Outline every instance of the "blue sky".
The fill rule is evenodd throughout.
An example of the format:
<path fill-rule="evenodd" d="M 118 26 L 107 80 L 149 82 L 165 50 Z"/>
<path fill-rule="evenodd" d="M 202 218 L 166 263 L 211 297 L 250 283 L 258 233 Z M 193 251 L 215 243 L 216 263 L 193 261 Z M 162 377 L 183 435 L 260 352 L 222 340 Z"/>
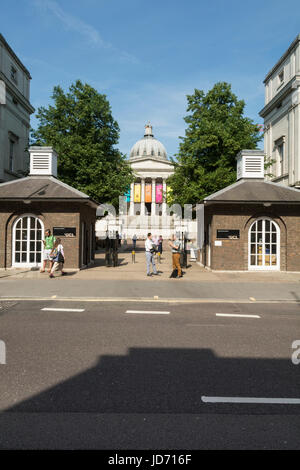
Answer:
<path fill-rule="evenodd" d="M 1 32 L 31 73 L 31 101 L 36 110 L 39 106 L 49 104 L 53 87 L 58 83 L 65 89 L 78 78 L 92 85 L 101 93 L 107 94 L 114 116 L 121 128 L 119 147 L 122 152 L 128 154 L 132 145 L 143 135 L 144 125 L 149 119 L 153 125 L 155 136 L 163 142 L 170 157 L 178 152 L 179 137 L 185 134 L 186 94 L 192 94 L 195 88 L 207 91 L 218 81 L 229 81 L 235 93 L 246 102 L 246 115 L 261 123 L 258 113 L 264 104 L 263 78 L 300 31 L 300 0 L 209 1 L 195 0 L 31 0 L 0 0 Z M 37 125 L 34 117 L 31 125 Z"/>

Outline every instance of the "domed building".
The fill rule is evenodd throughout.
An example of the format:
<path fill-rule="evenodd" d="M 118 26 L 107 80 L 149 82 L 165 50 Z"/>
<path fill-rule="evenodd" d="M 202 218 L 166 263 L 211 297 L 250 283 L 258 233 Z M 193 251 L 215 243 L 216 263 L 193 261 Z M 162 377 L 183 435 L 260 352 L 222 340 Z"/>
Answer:
<path fill-rule="evenodd" d="M 169 215 L 167 209 L 167 195 L 168 189 L 167 180 L 174 172 L 174 166 L 168 159 L 166 150 L 163 144 L 158 140 L 154 138 L 152 126 L 148 123 L 145 127 L 144 136 L 134 144 L 130 151 L 129 162 L 133 170 L 135 176 L 135 180 L 132 184 L 126 196 L 127 206 L 126 214 L 122 213 L 118 215 L 110 214 L 96 222 L 96 234 L 98 237 L 105 238 L 107 234 L 111 234 L 117 231 L 121 235 L 123 239 L 131 239 L 134 234 L 139 238 L 145 238 L 150 230 L 154 235 L 161 235 L 168 238 L 174 230 L 174 216 Z M 100 208 L 98 215 L 104 213 Z"/>
<path fill-rule="evenodd" d="M 131 184 L 130 193 L 130 198 L 128 194 L 129 210 L 129 216 L 166 216 L 167 179 L 174 173 L 174 165 L 168 160 L 166 150 L 163 144 L 158 140 L 154 138 L 152 126 L 148 123 L 145 127 L 145 132 L 144 137 L 135 143 L 130 152 L 129 162 L 136 177 L 135 182 Z"/>

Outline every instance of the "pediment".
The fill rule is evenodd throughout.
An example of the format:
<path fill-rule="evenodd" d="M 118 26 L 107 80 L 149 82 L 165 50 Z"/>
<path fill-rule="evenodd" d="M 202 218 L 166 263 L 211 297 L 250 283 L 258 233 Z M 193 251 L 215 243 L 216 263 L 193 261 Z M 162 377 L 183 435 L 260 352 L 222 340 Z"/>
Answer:
<path fill-rule="evenodd" d="M 173 171 L 174 167 L 174 166 L 171 162 L 167 161 L 160 160 L 152 158 L 148 158 L 144 157 L 134 161 L 130 161 L 130 164 L 133 170 L 141 171 L 144 170 L 151 170 L 153 171 L 157 170 L 164 171 L 162 170 L 169 171 Z"/>

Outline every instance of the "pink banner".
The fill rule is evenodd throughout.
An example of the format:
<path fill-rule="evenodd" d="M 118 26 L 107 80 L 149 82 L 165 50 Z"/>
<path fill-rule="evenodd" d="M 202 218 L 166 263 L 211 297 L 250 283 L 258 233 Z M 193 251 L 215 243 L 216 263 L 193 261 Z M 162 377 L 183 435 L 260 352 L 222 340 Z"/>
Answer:
<path fill-rule="evenodd" d="M 156 203 L 162 203 L 163 201 L 163 185 L 161 184 L 156 184 Z"/>

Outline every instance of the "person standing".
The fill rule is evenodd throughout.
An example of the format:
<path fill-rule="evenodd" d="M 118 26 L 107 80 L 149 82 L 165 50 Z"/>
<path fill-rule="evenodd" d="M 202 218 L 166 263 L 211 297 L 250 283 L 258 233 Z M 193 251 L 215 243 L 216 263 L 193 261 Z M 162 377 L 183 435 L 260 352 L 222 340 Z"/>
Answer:
<path fill-rule="evenodd" d="M 158 275 L 155 263 L 154 256 L 155 252 L 154 243 L 152 239 L 152 234 L 148 233 L 145 243 L 145 249 L 147 265 L 147 276 L 151 276 L 150 270 L 150 266 L 152 263 L 153 275 Z"/>
<path fill-rule="evenodd" d="M 50 259 L 50 254 L 53 248 L 54 244 L 56 240 L 54 236 L 52 234 L 51 236 L 51 231 L 52 230 L 48 229 L 45 232 L 45 237 L 43 241 L 44 248 L 43 251 L 43 263 L 42 267 L 40 271 L 41 273 L 45 272 L 47 261 L 49 261 L 50 265 L 48 271 L 50 273 L 53 265 L 53 262 L 51 258 Z"/>
<path fill-rule="evenodd" d="M 162 235 L 160 235 L 158 241 L 158 251 L 160 254 L 161 256 L 162 254 L 163 249 L 162 247 L 163 243 L 163 239 Z"/>
<path fill-rule="evenodd" d="M 135 233 L 132 237 L 133 247 L 133 251 L 136 251 L 136 246 L 137 236 Z"/>
<path fill-rule="evenodd" d="M 56 238 L 58 239 L 54 242 L 54 244 L 53 248 L 50 254 L 53 260 L 53 264 L 49 277 L 52 278 L 54 277 L 54 273 L 57 269 L 57 271 L 61 271 L 61 275 L 67 274 L 63 271 L 63 267 L 65 260 L 64 250 L 60 238 Z"/>
<path fill-rule="evenodd" d="M 178 239 L 176 235 L 173 235 L 169 244 L 172 249 L 172 257 L 173 271 L 170 277 L 182 277 L 182 271 L 180 263 L 180 255 L 181 243 Z M 175 275 L 176 271 L 177 269 L 177 276 Z"/>

